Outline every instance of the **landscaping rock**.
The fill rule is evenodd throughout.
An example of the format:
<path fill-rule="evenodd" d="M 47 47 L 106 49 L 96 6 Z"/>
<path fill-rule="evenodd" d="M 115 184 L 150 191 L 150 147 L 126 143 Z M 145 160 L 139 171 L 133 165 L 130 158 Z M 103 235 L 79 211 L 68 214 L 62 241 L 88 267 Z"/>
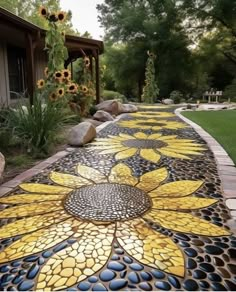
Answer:
<path fill-rule="evenodd" d="M 119 101 L 115 100 L 107 100 L 105 101 L 104 101 L 97 105 L 96 108 L 98 110 L 102 110 L 111 114 L 112 115 L 118 115 L 120 108 L 122 104 Z"/>
<path fill-rule="evenodd" d="M 1 152 L 0 153 L 0 182 L 2 177 L 2 176 L 5 166 L 5 158 Z"/>
<path fill-rule="evenodd" d="M 137 112 L 138 110 L 138 109 L 135 105 L 131 104 L 121 104 L 119 111 L 120 115 L 122 113 L 130 113 Z"/>
<path fill-rule="evenodd" d="M 161 101 L 163 102 L 162 103 L 166 105 L 170 105 L 174 103 L 172 99 L 165 99 Z"/>
<path fill-rule="evenodd" d="M 91 123 L 87 122 L 83 122 L 73 127 L 70 131 L 68 137 L 68 144 L 70 144 L 72 146 L 81 146 L 93 140 L 96 136 L 96 130 L 94 126 Z"/>
<path fill-rule="evenodd" d="M 104 122 L 108 121 L 112 121 L 115 119 L 107 112 L 102 110 L 98 110 L 93 116 L 93 120 L 94 119 L 98 121 Z"/>
<path fill-rule="evenodd" d="M 95 128 L 98 126 L 100 126 L 103 122 L 97 120 L 91 119 L 85 119 L 84 122 L 88 122 L 92 124 Z"/>

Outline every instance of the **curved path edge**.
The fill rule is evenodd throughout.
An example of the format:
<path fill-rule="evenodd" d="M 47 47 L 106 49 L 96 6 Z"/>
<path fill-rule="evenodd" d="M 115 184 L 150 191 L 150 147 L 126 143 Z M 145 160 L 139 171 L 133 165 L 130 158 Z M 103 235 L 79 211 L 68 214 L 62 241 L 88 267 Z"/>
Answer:
<path fill-rule="evenodd" d="M 236 213 L 236 168 L 234 163 L 222 146 L 207 132 L 200 126 L 182 115 L 181 112 L 184 108 L 179 108 L 175 110 L 175 114 L 181 119 L 188 124 L 200 135 L 202 139 L 206 141 L 210 149 L 213 153 L 216 161 L 218 172 L 220 179 L 221 179 L 222 193 L 226 201 L 226 204 L 229 209 L 234 222 L 230 222 L 232 223 L 235 229 Z"/>

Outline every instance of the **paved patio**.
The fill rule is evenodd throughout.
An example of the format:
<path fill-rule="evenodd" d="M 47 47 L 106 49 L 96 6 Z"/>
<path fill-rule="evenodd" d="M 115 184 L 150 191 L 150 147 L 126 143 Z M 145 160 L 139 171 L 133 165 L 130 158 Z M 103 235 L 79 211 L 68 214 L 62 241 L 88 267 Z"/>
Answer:
<path fill-rule="evenodd" d="M 174 107 L 140 106 L 138 113 L 124 115 L 114 123 L 109 124 L 99 132 L 97 140 L 83 148 L 69 150 L 60 153 L 0 187 L 0 290 L 9 291 L 43 290 L 47 291 L 58 290 L 78 291 L 139 290 L 149 291 L 153 290 L 222 291 L 236 290 L 236 238 L 234 234 L 235 184 L 235 167 L 220 146 L 200 128 L 193 124 L 190 126 L 174 114 Z"/>

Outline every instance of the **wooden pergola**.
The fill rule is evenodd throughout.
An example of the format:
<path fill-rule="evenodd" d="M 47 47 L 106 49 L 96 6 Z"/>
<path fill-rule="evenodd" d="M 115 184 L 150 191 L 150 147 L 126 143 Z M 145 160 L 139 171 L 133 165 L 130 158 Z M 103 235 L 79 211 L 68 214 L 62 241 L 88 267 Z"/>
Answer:
<path fill-rule="evenodd" d="M 35 89 L 36 81 L 36 52 L 43 52 L 45 44 L 44 42 L 46 31 L 35 25 L 13 14 L 7 10 L 0 7 L 0 40 L 8 46 L 10 44 L 19 47 L 25 51 L 26 67 L 25 65 L 26 73 L 26 87 L 30 97 L 32 98 Z M 89 57 L 91 62 L 91 73 L 93 76 L 96 83 L 96 102 L 99 103 L 100 99 L 99 63 L 99 57 L 104 51 L 104 46 L 102 41 L 91 39 L 68 35 L 65 36 L 65 44 L 68 50 L 69 56 L 65 63 L 65 67 L 78 58 L 82 57 L 85 55 Z M 95 61 L 95 72 L 93 72 L 93 58 Z"/>

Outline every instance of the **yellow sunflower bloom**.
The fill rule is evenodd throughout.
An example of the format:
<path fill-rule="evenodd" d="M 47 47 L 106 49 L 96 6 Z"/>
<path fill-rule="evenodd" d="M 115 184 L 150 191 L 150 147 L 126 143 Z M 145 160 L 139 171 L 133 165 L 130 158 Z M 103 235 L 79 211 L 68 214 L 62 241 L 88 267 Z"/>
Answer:
<path fill-rule="evenodd" d="M 49 74 L 49 68 L 47 67 L 45 67 L 44 72 L 45 77 L 47 78 Z"/>
<path fill-rule="evenodd" d="M 57 92 L 57 96 L 62 97 L 63 97 L 65 92 L 64 89 L 65 88 L 58 88 Z"/>
<path fill-rule="evenodd" d="M 62 71 L 63 78 L 67 80 L 70 80 L 71 76 L 71 71 L 67 69 L 66 69 Z"/>
<path fill-rule="evenodd" d="M 43 79 L 41 79 L 37 81 L 37 87 L 40 89 L 44 87 L 45 85 L 45 80 Z"/>
<path fill-rule="evenodd" d="M 60 22 L 63 22 L 64 21 L 66 17 L 66 13 L 62 11 L 61 11 L 57 13 L 57 17 Z"/>
<path fill-rule="evenodd" d="M 84 57 L 84 60 L 83 58 L 85 66 L 88 67 L 90 66 L 90 59 L 88 57 Z"/>
<path fill-rule="evenodd" d="M 0 239 L 23 235 L 0 252 L 0 264 L 7 262 L 49 249 L 72 237 L 75 242 L 52 255 L 41 269 L 37 280 L 36 289 L 51 290 L 64 290 L 94 274 L 105 266 L 112 252 L 112 243 L 115 238 L 127 253 L 141 263 L 181 277 L 185 275 L 185 265 L 183 253 L 177 245 L 167 236 L 151 228 L 143 219 L 150 220 L 163 227 L 174 231 L 194 234 L 202 236 L 225 236 L 230 235 L 229 231 L 185 212 L 207 207 L 218 201 L 214 199 L 199 198 L 190 196 L 203 185 L 203 181 L 184 180 L 162 184 L 168 177 L 168 172 L 164 167 L 147 173 L 138 178 L 132 175 L 132 171 L 127 165 L 120 163 L 113 167 L 107 177 L 95 169 L 79 164 L 76 169 L 77 175 L 50 172 L 49 178 L 57 185 L 50 185 L 34 183 L 26 183 L 19 185 L 25 194 L 16 194 L 0 199 L 0 203 L 14 205 L 1 211 L 0 218 L 19 219 L 0 228 Z"/>
<path fill-rule="evenodd" d="M 68 83 L 67 90 L 69 93 L 76 93 L 78 89 L 77 84 L 73 83 L 70 83 L 69 85 Z"/>
<path fill-rule="evenodd" d="M 117 160 L 125 159 L 133 156 L 134 155 L 139 154 L 142 158 L 150 161 L 156 164 L 160 160 L 162 155 L 174 158 L 185 159 L 191 159 L 188 155 L 202 155 L 200 151 L 206 150 L 202 145 L 194 142 L 194 140 L 186 139 L 178 139 L 176 135 L 172 135 L 162 136 L 162 134 L 156 133 L 157 134 L 148 135 L 142 132 L 138 132 L 133 135 L 134 136 L 130 135 L 121 133 L 117 136 L 110 136 L 107 138 L 97 138 L 94 142 L 90 144 L 91 150 L 101 150 L 100 154 L 112 154 L 116 153 L 115 158 Z"/>
<path fill-rule="evenodd" d="M 58 97 L 57 93 L 53 92 L 49 95 L 49 100 L 53 102 L 57 100 L 58 98 Z"/>
<path fill-rule="evenodd" d="M 117 124 L 122 127 L 137 129 L 151 129 L 155 131 L 155 130 L 168 129 L 173 129 L 173 130 L 185 128 L 187 127 L 187 125 L 183 123 L 179 122 L 163 120 L 150 119 L 144 120 L 146 119 L 140 120 L 123 120 L 118 122 Z"/>
<path fill-rule="evenodd" d="M 82 85 L 80 88 L 83 93 L 86 94 L 90 91 L 89 90 L 87 87 L 88 86 Z"/>
<path fill-rule="evenodd" d="M 60 71 L 58 71 L 54 73 L 54 77 L 57 81 L 61 81 L 63 78 L 62 72 Z"/>
<path fill-rule="evenodd" d="M 46 8 L 44 7 L 40 7 L 39 10 L 39 14 L 44 17 L 46 17 L 48 14 L 48 12 Z"/>
<path fill-rule="evenodd" d="M 176 117 L 173 113 L 165 112 L 157 112 L 149 111 L 146 111 L 142 112 L 130 113 L 129 116 L 141 118 L 167 118 Z"/>

